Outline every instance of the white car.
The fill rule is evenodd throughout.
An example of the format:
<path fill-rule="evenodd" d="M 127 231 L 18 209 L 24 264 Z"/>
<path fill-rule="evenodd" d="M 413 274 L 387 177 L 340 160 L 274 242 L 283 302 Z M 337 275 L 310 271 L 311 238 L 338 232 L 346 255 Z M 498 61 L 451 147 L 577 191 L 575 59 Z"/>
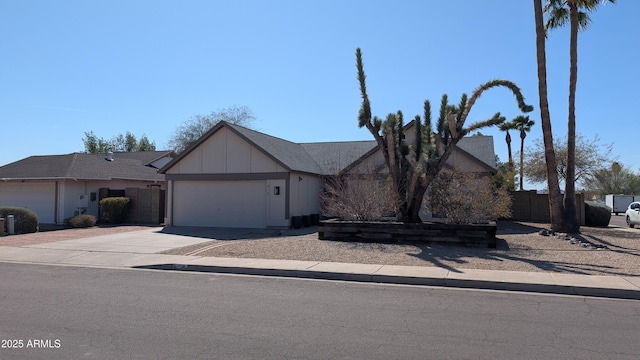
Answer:
<path fill-rule="evenodd" d="M 640 202 L 632 202 L 628 207 L 625 213 L 626 221 L 628 225 L 632 228 L 636 225 L 640 225 Z"/>

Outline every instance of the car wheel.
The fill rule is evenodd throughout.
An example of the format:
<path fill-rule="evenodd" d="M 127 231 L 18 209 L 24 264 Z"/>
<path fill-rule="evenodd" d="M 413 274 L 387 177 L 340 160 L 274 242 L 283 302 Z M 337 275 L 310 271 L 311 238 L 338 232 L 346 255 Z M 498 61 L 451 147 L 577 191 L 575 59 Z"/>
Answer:
<path fill-rule="evenodd" d="M 630 216 L 626 216 L 626 221 L 629 227 L 632 228 L 634 227 L 634 225 L 631 221 L 629 217 Z"/>

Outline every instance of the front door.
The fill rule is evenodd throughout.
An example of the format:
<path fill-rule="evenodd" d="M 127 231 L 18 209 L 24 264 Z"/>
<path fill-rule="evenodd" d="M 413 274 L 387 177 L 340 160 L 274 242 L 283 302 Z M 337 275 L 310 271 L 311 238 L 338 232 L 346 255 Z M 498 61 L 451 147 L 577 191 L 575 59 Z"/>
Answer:
<path fill-rule="evenodd" d="M 287 219 L 285 218 L 286 200 L 286 180 L 282 179 L 275 180 L 267 180 L 267 214 L 266 225 L 276 227 L 285 227 L 289 225 Z"/>

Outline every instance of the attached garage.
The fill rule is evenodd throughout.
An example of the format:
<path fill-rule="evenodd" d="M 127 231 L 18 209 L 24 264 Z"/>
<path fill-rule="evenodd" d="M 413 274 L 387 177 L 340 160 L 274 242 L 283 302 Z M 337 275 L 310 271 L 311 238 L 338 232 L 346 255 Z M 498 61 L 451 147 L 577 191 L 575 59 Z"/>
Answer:
<path fill-rule="evenodd" d="M 55 223 L 55 186 L 55 182 L 22 182 L 18 183 L 3 183 L 0 189 L 0 206 L 13 206 L 25 208 L 32 210 L 37 214 L 40 223 Z"/>
<path fill-rule="evenodd" d="M 240 227 L 261 228 L 267 227 L 267 180 L 253 180 L 251 181 L 176 181 L 173 187 L 173 208 L 174 214 L 173 225 L 178 226 Z"/>
<path fill-rule="evenodd" d="M 167 180 L 168 199 L 166 225 L 173 226 L 230 227 L 259 228 L 285 228 L 290 226 L 292 217 L 319 213 L 320 175 L 321 170 L 315 161 L 300 144 L 290 142 L 225 122 L 221 122 L 209 131 L 160 170 Z"/>

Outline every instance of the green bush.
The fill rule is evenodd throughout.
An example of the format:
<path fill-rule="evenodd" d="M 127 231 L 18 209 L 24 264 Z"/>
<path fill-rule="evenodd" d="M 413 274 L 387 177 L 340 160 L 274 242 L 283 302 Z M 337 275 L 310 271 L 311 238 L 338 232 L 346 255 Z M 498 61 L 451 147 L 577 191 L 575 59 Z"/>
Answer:
<path fill-rule="evenodd" d="M 605 205 L 600 203 L 589 201 L 584 201 L 585 211 L 585 226 L 600 226 L 605 227 L 609 225 L 611 214 L 612 209 Z"/>
<path fill-rule="evenodd" d="M 111 197 L 102 199 L 99 203 L 100 214 L 102 221 L 109 223 L 117 224 L 124 223 L 127 219 L 130 206 L 130 199 L 126 197 Z"/>
<path fill-rule="evenodd" d="M 96 222 L 95 216 L 88 214 L 82 214 L 69 218 L 65 219 L 64 222 L 65 227 L 70 228 L 84 228 L 91 227 L 95 226 Z"/>
<path fill-rule="evenodd" d="M 0 206 L 0 217 L 5 218 L 5 227 L 7 227 L 7 215 L 14 215 L 14 230 L 15 234 L 19 234 L 32 233 L 38 232 L 39 228 L 39 222 L 37 214 L 29 209 L 17 207 L 9 206 Z"/>

